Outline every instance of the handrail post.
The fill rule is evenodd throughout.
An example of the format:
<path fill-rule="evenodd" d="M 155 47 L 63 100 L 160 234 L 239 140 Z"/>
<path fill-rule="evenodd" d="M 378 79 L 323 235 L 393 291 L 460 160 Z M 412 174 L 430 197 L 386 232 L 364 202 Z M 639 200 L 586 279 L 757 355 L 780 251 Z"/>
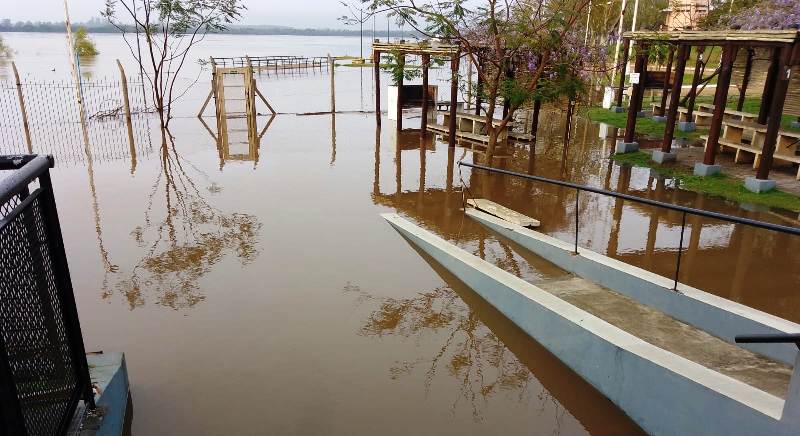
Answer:
<path fill-rule="evenodd" d="M 685 229 L 686 225 L 686 216 L 687 214 L 685 210 L 682 215 L 682 220 L 680 237 L 678 250 L 676 267 L 674 279 L 674 286 L 672 290 L 677 291 L 679 279 L 680 266 L 682 254 L 682 250 L 684 238 Z"/>
<path fill-rule="evenodd" d="M 579 231 L 579 199 L 580 189 L 576 187 L 575 208 L 575 232 L 574 255 L 578 255 Z"/>

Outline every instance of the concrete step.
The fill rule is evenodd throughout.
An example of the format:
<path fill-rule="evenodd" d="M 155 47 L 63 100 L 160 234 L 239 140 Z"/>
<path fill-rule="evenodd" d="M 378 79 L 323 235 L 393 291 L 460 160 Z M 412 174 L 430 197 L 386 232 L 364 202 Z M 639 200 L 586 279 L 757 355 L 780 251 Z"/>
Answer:
<path fill-rule="evenodd" d="M 605 288 L 585 279 L 575 277 L 567 280 L 557 280 L 536 284 L 542 289 L 651 344 L 750 385 L 780 398 L 786 398 L 792 369 L 789 365 L 773 360 L 724 341 L 702 330 L 680 321 L 623 295 Z"/>

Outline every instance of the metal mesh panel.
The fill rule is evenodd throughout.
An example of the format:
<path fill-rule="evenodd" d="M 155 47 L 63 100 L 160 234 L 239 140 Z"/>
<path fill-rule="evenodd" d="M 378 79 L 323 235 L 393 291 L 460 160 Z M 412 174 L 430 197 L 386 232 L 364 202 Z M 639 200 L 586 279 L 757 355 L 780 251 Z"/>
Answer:
<path fill-rule="evenodd" d="M 29 435 L 48 435 L 57 434 L 62 423 L 71 416 L 79 392 L 78 377 L 72 357 L 63 308 L 56 282 L 53 262 L 48 243 L 48 234 L 42 206 L 43 200 L 42 189 L 32 193 L 32 201 L 22 201 L 19 195 L 0 207 L 0 331 L 7 355 L 8 362 L 27 430 Z"/>

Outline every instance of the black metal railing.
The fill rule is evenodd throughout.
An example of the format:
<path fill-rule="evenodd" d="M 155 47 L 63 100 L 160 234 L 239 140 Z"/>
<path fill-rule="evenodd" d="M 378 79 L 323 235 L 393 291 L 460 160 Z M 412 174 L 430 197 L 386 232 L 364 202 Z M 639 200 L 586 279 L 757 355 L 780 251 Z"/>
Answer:
<path fill-rule="evenodd" d="M 673 289 L 677 290 L 678 281 L 681 263 L 681 257 L 683 249 L 687 215 L 694 215 L 768 230 L 800 237 L 800 228 L 792 227 L 699 209 L 672 204 L 636 196 L 575 183 L 505 170 L 482 165 L 459 161 L 457 165 L 521 178 L 573 189 L 576 191 L 575 209 L 575 229 L 574 254 L 578 254 L 579 242 L 579 206 L 578 199 L 582 191 L 588 192 L 621 199 L 678 212 L 682 214 L 681 228 L 674 279 Z"/>
<path fill-rule="evenodd" d="M 51 156 L 0 156 L 0 234 L 0 435 L 58 435 L 66 433 L 79 402 L 83 400 L 88 408 L 94 408 L 94 397 L 59 223 L 49 170 L 54 164 Z"/>
<path fill-rule="evenodd" d="M 765 334 L 743 335 L 739 335 L 735 336 L 735 343 L 794 343 L 800 350 L 800 334 L 785 334 Z"/>

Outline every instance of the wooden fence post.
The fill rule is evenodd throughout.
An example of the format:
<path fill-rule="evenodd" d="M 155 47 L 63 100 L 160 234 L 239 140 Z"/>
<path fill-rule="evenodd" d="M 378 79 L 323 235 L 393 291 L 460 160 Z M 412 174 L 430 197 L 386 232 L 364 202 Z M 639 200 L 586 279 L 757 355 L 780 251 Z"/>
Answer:
<path fill-rule="evenodd" d="M 131 173 L 134 173 L 136 166 L 136 152 L 133 132 L 130 107 L 129 98 L 127 78 L 123 67 L 119 59 L 116 59 L 117 65 L 120 72 L 121 83 L 121 87 L 123 98 L 123 105 L 125 113 L 125 120 L 128 134 L 131 157 Z"/>
<path fill-rule="evenodd" d="M 12 67 L 15 78 L 16 85 L 20 108 L 23 121 L 23 124 L 27 147 L 30 154 L 33 154 L 33 150 L 27 114 L 22 91 L 21 82 L 17 68 L 14 62 L 12 62 Z"/>
<path fill-rule="evenodd" d="M 335 65 L 334 60 L 329 54 L 327 55 L 330 74 L 330 83 L 331 105 L 331 113 L 336 113 L 335 94 Z"/>

